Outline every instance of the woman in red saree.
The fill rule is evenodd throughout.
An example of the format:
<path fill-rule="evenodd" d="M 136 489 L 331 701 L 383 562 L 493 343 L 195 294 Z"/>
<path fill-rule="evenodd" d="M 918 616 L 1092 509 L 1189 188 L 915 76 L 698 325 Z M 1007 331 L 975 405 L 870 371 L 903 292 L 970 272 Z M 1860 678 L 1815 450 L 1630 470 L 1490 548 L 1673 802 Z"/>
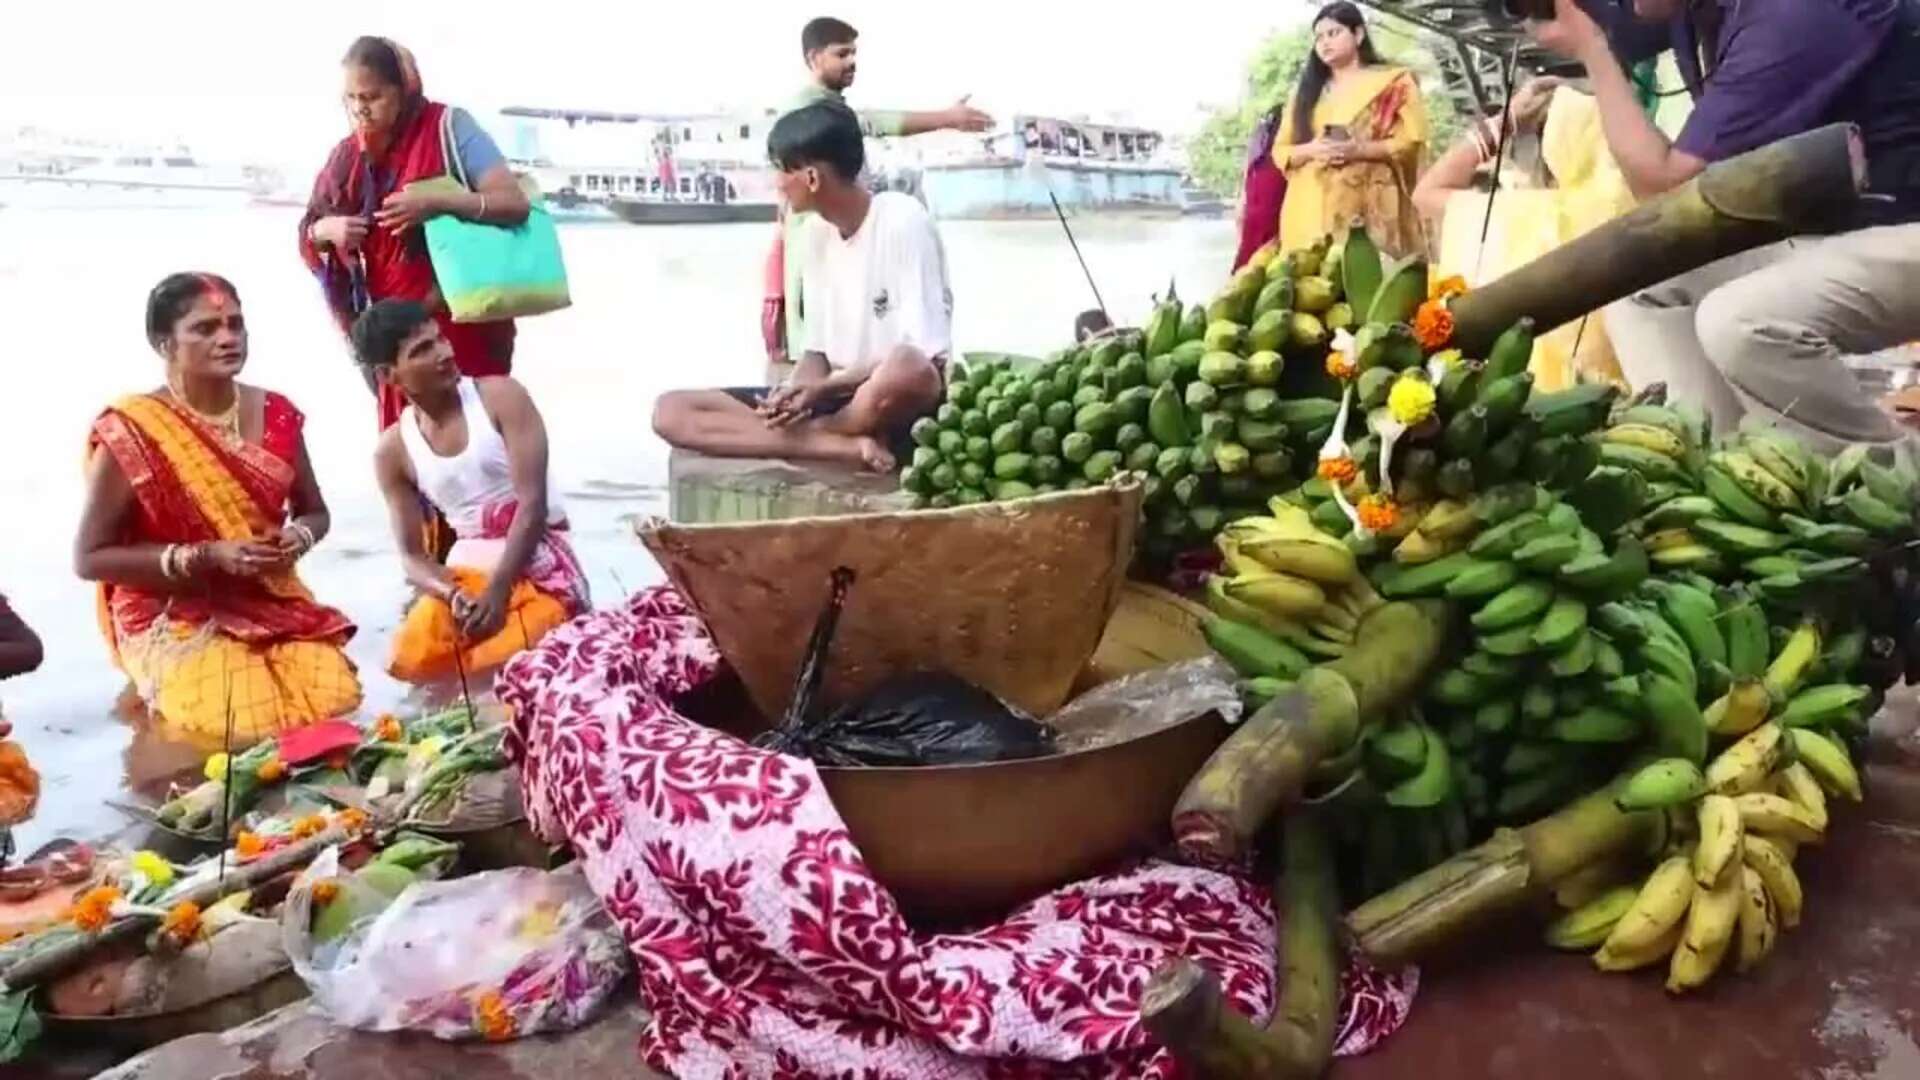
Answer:
<path fill-rule="evenodd" d="M 1232 269 L 1238 271 L 1263 248 L 1276 241 L 1279 231 L 1279 219 L 1287 185 L 1286 176 L 1273 159 L 1273 149 L 1282 119 L 1282 109 L 1276 107 L 1261 117 L 1252 133 L 1244 176 L 1240 217 L 1240 243 Z"/>
<path fill-rule="evenodd" d="M 362 699 L 357 673 L 341 649 L 356 629 L 340 611 L 316 603 L 294 572 L 294 564 L 327 534 L 331 520 L 306 453 L 302 414 L 285 397 L 236 382 L 247 357 L 246 327 L 233 286 L 213 275 L 175 274 L 150 293 L 147 316 L 148 339 L 167 362 L 164 387 L 118 400 L 95 421 L 88 441 L 87 497 L 76 543 L 76 568 L 82 578 L 100 583 L 101 625 L 114 658 L 147 704 L 162 738 L 207 749 L 248 745 L 272 734 L 353 711 Z"/>
<path fill-rule="evenodd" d="M 355 130 L 334 148 L 316 180 L 300 229 L 301 256 L 321 283 L 329 308 L 344 337 L 358 314 L 377 299 L 406 299 L 421 302 L 434 312 L 463 375 L 507 375 L 510 371 L 516 331 L 513 321 L 454 323 L 441 297 L 420 225 L 443 213 L 471 221 L 511 226 L 524 222 L 530 209 L 527 198 L 495 145 L 465 112 L 426 99 L 411 52 L 387 39 L 364 36 L 354 42 L 343 61 L 346 105 Z M 452 192 L 409 191 L 407 186 L 449 174 L 442 138 L 443 118 L 451 120 L 455 149 L 475 190 Z M 405 403 L 393 390 L 374 385 L 382 431 L 396 420 Z"/>

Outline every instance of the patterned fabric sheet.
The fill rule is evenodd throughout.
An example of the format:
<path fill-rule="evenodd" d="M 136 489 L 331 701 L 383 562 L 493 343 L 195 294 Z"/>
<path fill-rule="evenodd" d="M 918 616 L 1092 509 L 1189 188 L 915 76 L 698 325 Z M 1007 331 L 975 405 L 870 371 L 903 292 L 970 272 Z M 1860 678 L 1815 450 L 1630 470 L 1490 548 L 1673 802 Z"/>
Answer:
<path fill-rule="evenodd" d="M 810 762 L 761 750 L 681 716 L 671 703 L 713 676 L 721 661 L 701 621 L 672 589 L 661 586 L 558 629 L 502 672 L 499 694 L 515 710 L 507 750 L 520 769 L 530 821 L 546 839 L 569 844 L 630 945 L 652 1021 L 639 1050 L 649 1067 L 683 1078 L 1175 1078 L 1182 1071 L 1138 1022 L 1137 997 L 1157 966 L 1184 954 L 1216 974 L 1236 1009 L 1264 1020 L 1273 1009 L 1275 920 L 1267 892 L 1243 877 L 1153 860 L 1054 891 L 989 927 L 962 934 L 916 934 L 868 870 Z M 1417 987 L 1417 972 L 1381 973 L 1355 958 L 1345 971 L 1337 1054 L 1362 1054 L 1403 1023 Z"/>

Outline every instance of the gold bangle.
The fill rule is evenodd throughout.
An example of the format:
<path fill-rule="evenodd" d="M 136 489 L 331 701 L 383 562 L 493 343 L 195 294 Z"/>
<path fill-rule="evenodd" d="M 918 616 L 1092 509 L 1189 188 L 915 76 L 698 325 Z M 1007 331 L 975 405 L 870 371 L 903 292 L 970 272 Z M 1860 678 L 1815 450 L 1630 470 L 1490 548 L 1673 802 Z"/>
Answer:
<path fill-rule="evenodd" d="M 179 548 L 179 544 L 167 544 L 161 550 L 159 556 L 159 569 L 163 579 L 170 581 L 175 580 L 177 575 L 175 567 L 177 553 Z"/>

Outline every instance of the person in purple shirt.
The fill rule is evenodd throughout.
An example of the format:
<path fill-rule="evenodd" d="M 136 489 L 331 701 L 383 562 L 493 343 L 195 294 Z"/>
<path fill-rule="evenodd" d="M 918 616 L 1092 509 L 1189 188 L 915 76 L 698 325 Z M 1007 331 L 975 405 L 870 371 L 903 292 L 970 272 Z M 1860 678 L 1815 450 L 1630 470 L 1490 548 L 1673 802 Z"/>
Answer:
<path fill-rule="evenodd" d="M 1626 375 L 1637 386 L 1664 380 L 1676 397 L 1698 401 L 1710 409 L 1718 427 L 1731 427 L 1748 411 L 1760 412 L 1826 450 L 1848 442 L 1890 443 L 1904 436 L 1892 417 L 1862 391 L 1844 359 L 1920 339 L 1920 136 L 1920 0 L 1632 0 L 1637 18 L 1672 23 L 1676 41 L 1698 48 L 1701 72 L 1693 111 L 1680 135 L 1671 141 L 1648 119 L 1606 34 L 1573 0 L 1556 0 L 1555 18 L 1528 24 L 1538 43 L 1584 65 L 1600 108 L 1607 145 L 1637 197 L 1649 198 L 1683 185 L 1709 164 L 1832 122 L 1857 124 L 1868 158 L 1868 192 L 1851 231 L 1823 238 L 1799 238 L 1713 264 L 1609 306 L 1605 318 Z"/>

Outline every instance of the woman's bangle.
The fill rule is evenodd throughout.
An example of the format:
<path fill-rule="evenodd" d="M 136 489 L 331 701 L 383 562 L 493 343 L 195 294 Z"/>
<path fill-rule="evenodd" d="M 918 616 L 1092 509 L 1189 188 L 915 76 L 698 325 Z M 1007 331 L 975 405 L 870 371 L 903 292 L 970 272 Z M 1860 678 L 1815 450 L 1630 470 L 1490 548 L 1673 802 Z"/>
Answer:
<path fill-rule="evenodd" d="M 317 538 L 313 530 L 303 523 L 297 521 L 290 524 L 289 529 L 296 534 L 300 542 L 300 555 L 311 551 L 317 544 Z"/>
<path fill-rule="evenodd" d="M 176 580 L 178 576 L 177 563 L 181 545 L 175 544 L 167 544 L 161 550 L 159 557 L 159 569 L 163 578 L 169 581 Z"/>
<path fill-rule="evenodd" d="M 487 195 L 483 192 L 479 193 L 480 201 L 480 206 L 478 214 L 476 215 L 477 219 L 482 220 L 486 218 L 488 207 L 488 202 Z"/>

